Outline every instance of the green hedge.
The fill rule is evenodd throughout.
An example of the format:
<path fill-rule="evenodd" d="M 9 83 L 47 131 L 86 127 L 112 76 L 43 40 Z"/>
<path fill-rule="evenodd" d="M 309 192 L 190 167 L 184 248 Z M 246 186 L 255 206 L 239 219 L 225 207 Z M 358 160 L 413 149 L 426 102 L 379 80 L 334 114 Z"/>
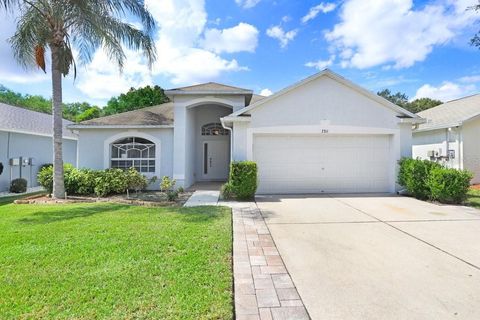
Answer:
<path fill-rule="evenodd" d="M 447 168 L 435 168 L 431 170 L 430 175 L 427 181 L 427 185 L 430 190 L 430 199 L 444 203 L 461 203 L 466 200 L 470 186 L 470 182 L 473 177 L 473 174 L 467 171 Z"/>
<path fill-rule="evenodd" d="M 241 161 L 239 162 L 232 162 L 230 166 L 230 171 L 229 180 L 226 185 L 222 186 L 222 193 L 223 197 L 227 199 L 231 198 L 235 198 L 239 200 L 250 200 L 254 198 L 257 187 L 257 166 L 255 162 L 249 161 Z"/>
<path fill-rule="evenodd" d="M 407 192 L 416 198 L 423 200 L 431 200 L 446 203 L 460 203 L 465 200 L 473 175 L 467 171 L 446 168 L 439 164 L 428 160 L 406 159 L 399 161 L 400 166 L 398 178 L 398 183 L 402 186 L 406 188 Z"/>
<path fill-rule="evenodd" d="M 90 195 L 94 194 L 101 197 L 113 194 L 120 194 L 126 192 L 127 189 L 132 190 L 138 190 L 145 189 L 148 184 L 147 178 L 139 173 L 133 167 L 127 170 L 115 169 L 98 170 L 84 169 L 78 169 L 69 164 L 64 164 L 64 177 L 65 191 L 70 195 Z M 40 185 L 44 187 L 49 193 L 52 193 L 53 185 L 53 166 L 47 165 L 42 168 L 38 174 L 37 178 Z"/>

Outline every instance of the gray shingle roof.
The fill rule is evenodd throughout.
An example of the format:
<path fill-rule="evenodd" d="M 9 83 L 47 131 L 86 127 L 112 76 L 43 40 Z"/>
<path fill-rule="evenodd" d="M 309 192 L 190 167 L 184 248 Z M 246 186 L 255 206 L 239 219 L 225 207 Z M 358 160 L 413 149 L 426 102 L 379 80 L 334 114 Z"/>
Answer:
<path fill-rule="evenodd" d="M 173 103 L 169 102 L 159 105 L 140 109 L 89 120 L 78 123 L 82 126 L 86 125 L 97 126 L 116 126 L 129 125 L 133 126 L 137 125 L 144 126 L 172 125 L 174 120 Z"/>
<path fill-rule="evenodd" d="M 464 122 L 476 116 L 480 115 L 480 94 L 478 94 L 448 102 L 433 108 L 418 113 L 420 117 L 427 119 L 426 123 L 420 125 L 416 131 L 424 131 L 444 128 L 461 125 Z"/>
<path fill-rule="evenodd" d="M 5 131 L 12 131 L 40 135 L 53 135 L 52 124 L 52 115 L 33 111 L 26 109 L 9 105 L 0 102 L 0 130 Z M 77 137 L 66 127 L 74 122 L 63 120 L 63 134 L 64 138 L 75 138 Z"/>

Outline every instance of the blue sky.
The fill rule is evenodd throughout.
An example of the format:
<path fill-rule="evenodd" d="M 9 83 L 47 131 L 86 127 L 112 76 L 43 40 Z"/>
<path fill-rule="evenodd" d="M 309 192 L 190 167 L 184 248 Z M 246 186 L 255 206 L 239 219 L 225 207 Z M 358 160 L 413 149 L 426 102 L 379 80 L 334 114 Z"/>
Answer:
<path fill-rule="evenodd" d="M 377 91 L 386 88 L 407 93 L 410 98 L 427 96 L 445 101 L 478 92 L 480 85 L 480 50 L 469 46 L 469 40 L 480 28 L 480 14 L 465 9 L 479 2 L 476 0 L 438 0 L 428 1 L 394 0 L 293 1 L 284 0 L 144 0 L 156 20 L 158 27 L 154 35 L 158 52 L 158 59 L 152 70 L 148 69 L 142 55 L 128 50 L 125 71 L 120 75 L 114 64 L 109 62 L 101 50 L 96 53 L 92 62 L 79 68 L 79 76 L 75 82 L 71 77 L 64 79 L 64 101 L 87 101 L 102 105 L 111 97 L 134 87 L 153 84 L 168 88 L 210 81 L 215 81 L 252 89 L 258 93 L 274 92 L 322 69 L 327 67 L 372 91 Z M 38 70 L 25 71 L 14 62 L 7 40 L 15 30 L 15 17 L 2 15 L 0 22 L 0 83 L 18 92 L 50 96 L 49 74 L 44 75 Z"/>

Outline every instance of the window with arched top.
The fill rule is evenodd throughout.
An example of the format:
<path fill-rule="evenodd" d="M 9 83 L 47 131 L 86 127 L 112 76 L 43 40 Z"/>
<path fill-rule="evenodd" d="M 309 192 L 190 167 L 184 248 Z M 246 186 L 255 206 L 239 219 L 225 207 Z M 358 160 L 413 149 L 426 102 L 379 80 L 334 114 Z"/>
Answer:
<path fill-rule="evenodd" d="M 201 134 L 204 136 L 214 136 L 229 135 L 229 130 L 225 129 L 221 124 L 222 123 L 210 123 L 203 126 L 202 125 Z"/>
<path fill-rule="evenodd" d="M 144 173 L 151 173 L 155 172 L 155 160 L 156 147 L 154 143 L 144 138 L 133 137 L 129 137 L 118 140 L 111 144 L 111 168 L 127 169 L 133 167 L 138 171 Z"/>

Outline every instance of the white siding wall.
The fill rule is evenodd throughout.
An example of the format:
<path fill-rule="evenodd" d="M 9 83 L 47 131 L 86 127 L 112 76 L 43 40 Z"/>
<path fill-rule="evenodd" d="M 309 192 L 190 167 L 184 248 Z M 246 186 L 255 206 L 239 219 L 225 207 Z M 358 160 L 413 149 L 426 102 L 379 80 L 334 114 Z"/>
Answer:
<path fill-rule="evenodd" d="M 468 170 L 474 173 L 474 177 L 472 183 L 476 184 L 480 184 L 480 119 L 478 119 L 473 121 L 467 122 L 462 127 L 463 144 L 464 160 L 463 158 L 464 169 Z"/>
<path fill-rule="evenodd" d="M 249 123 L 245 122 L 235 122 L 233 128 L 233 145 L 234 143 L 233 152 L 233 160 L 238 161 L 247 160 L 247 128 L 249 127 Z"/>
<path fill-rule="evenodd" d="M 10 181 L 10 168 L 8 164 L 8 159 L 20 157 L 34 158 L 35 164 L 32 169 L 32 181 L 30 181 L 30 171 L 29 167 L 22 168 L 22 177 L 28 180 L 30 186 L 38 186 L 36 176 L 41 165 L 53 162 L 53 153 L 52 138 L 45 136 L 41 136 L 17 133 L 0 132 L 0 161 L 4 166 L 4 171 L 0 178 L 0 191 L 8 190 Z M 63 154 L 64 162 L 76 165 L 77 140 L 63 139 Z M 19 178 L 19 168 L 17 165 L 13 170 L 12 179 Z M 10 139 L 8 138 L 10 134 Z"/>
<path fill-rule="evenodd" d="M 117 135 L 134 136 L 144 133 L 154 137 L 159 140 L 161 145 L 159 162 L 157 159 L 156 168 L 158 177 L 165 176 L 173 177 L 173 129 L 144 129 L 140 130 L 128 129 L 83 129 L 79 130 L 78 152 L 79 153 L 78 162 L 78 168 L 104 169 L 109 167 L 105 165 L 105 149 L 104 145 L 106 141 Z M 110 154 L 110 150 L 108 150 L 108 155 Z"/>

